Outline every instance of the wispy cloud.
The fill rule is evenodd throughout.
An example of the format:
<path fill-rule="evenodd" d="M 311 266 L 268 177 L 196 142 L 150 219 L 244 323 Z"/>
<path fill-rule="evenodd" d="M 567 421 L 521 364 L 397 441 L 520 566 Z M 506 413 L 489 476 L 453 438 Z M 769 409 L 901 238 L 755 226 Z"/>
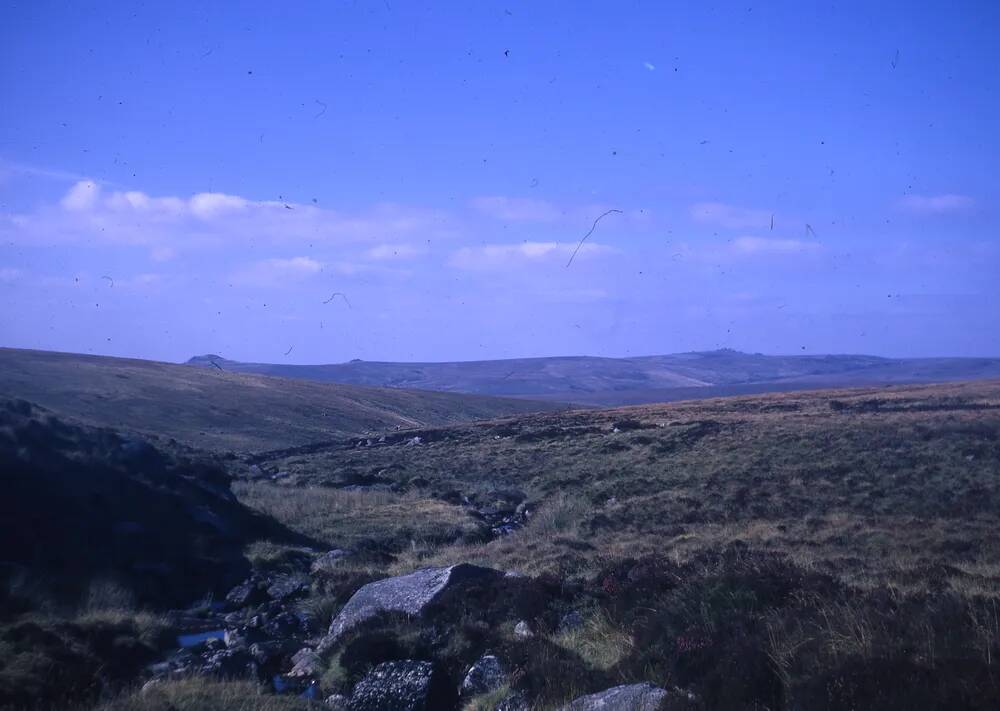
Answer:
<path fill-rule="evenodd" d="M 744 236 L 734 240 L 732 244 L 732 251 L 738 254 L 753 255 L 763 255 L 812 254 L 818 252 L 821 248 L 818 243 L 792 239 L 775 239 Z"/>
<path fill-rule="evenodd" d="M 524 242 L 517 244 L 490 244 L 477 247 L 466 247 L 455 252 L 449 261 L 449 265 L 462 269 L 500 269 L 528 264 L 556 263 L 565 262 L 578 246 L 573 243 L 545 242 Z M 580 259 L 613 252 L 613 248 L 597 243 L 587 243 L 581 246 L 575 259 Z"/>
<path fill-rule="evenodd" d="M 410 236 L 429 237 L 451 237 L 455 231 L 454 219 L 446 213 L 431 209 L 387 204 L 377 205 L 365 211 L 347 213 L 294 202 L 256 201 L 240 196 L 221 193 L 199 193 L 189 196 L 153 196 L 137 191 L 109 191 L 94 180 L 81 180 L 72 185 L 59 201 L 29 213 L 0 215 L 0 236 L 9 241 L 37 245 L 78 244 L 82 246 L 132 245 L 149 247 L 154 261 L 168 259 L 178 251 L 204 247 L 244 247 L 250 244 L 338 246 L 353 243 L 376 242 Z"/>
<path fill-rule="evenodd" d="M 55 181 L 70 182 L 89 180 L 87 177 L 74 172 L 57 169 L 53 169 L 26 164 L 0 160 L 0 182 L 6 177 L 20 175 L 47 179 Z"/>
<path fill-rule="evenodd" d="M 235 271 L 230 278 L 233 283 L 250 286 L 274 286 L 317 275 L 325 268 L 323 263 L 310 257 L 298 256 L 289 258 L 277 258 L 261 260 L 245 266 Z"/>
<path fill-rule="evenodd" d="M 745 208 L 718 202 L 701 202 L 690 206 L 690 217 L 695 221 L 733 229 L 765 228 L 771 223 L 772 213 L 766 210 Z"/>
<path fill-rule="evenodd" d="M 976 202 L 971 197 L 958 194 L 943 194 L 930 196 L 916 195 L 909 195 L 902 198 L 897 202 L 897 206 L 906 211 L 918 214 L 940 214 L 966 211 L 972 208 Z"/>
<path fill-rule="evenodd" d="M 403 260 L 415 258 L 425 251 L 415 245 L 405 244 L 381 244 L 367 250 L 364 255 L 368 259 L 379 261 Z"/>
<path fill-rule="evenodd" d="M 541 200 L 500 196 L 485 196 L 472 199 L 470 204 L 476 210 L 488 216 L 501 220 L 535 222 L 552 222 L 560 219 L 565 213 L 551 203 Z"/>

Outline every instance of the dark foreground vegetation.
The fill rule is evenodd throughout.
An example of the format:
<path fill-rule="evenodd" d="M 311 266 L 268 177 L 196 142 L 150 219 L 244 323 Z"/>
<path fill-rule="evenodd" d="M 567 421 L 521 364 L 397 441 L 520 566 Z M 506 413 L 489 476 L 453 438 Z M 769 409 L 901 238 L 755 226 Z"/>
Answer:
<path fill-rule="evenodd" d="M 185 543 L 199 528 L 190 522 L 169 529 L 184 557 L 234 552 L 232 574 L 186 580 L 187 600 L 150 595 L 144 570 L 90 556 L 70 514 L 51 517 L 43 490 L 4 534 L 3 559 L 13 562 L 0 632 L 0 704 L 48 708 L 99 706 L 106 709 L 278 709 L 333 708 L 554 709 L 586 694 L 643 682 L 647 701 L 605 708 L 719 709 L 990 709 L 1000 707 L 1000 551 L 995 534 L 1000 518 L 1000 383 L 975 383 L 749 397 L 603 411 L 550 413 L 438 428 L 374 431 L 329 442 L 215 460 L 153 442 L 159 468 L 143 460 L 143 483 L 160 492 L 167 473 L 186 482 L 204 481 L 228 526 L 222 538 Z M 119 461 L 120 436 L 59 423 L 23 404 L 14 404 L 0 427 L 5 469 L 30 479 L 54 470 L 93 477 L 134 471 Z M 176 635 L 210 629 L 227 631 L 178 651 Z M 40 549 L 23 541 L 40 525 L 63 532 Z M 50 455 L 31 449 L 31 436 L 74 442 Z M 45 569 L 41 549 L 61 547 L 66 559 Z M 205 506 L 201 496 L 174 484 L 168 495 Z M 59 577 L 69 558 L 78 562 L 70 585 Z M 152 531 L 168 525 L 151 515 L 141 520 Z M 66 494 L 87 499 L 90 488 Z M 24 594 L 32 584 L 45 594 Z"/>

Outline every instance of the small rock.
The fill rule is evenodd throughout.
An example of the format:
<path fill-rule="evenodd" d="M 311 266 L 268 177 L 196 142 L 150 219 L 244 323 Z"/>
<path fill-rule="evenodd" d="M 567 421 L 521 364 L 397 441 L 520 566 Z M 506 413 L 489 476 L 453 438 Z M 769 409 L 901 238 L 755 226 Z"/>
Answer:
<path fill-rule="evenodd" d="M 356 684 L 349 703 L 351 711 L 428 711 L 453 707 L 455 691 L 450 688 L 444 675 L 436 674 L 434 666 L 429 662 L 406 660 L 380 663 Z"/>
<path fill-rule="evenodd" d="M 272 600 L 286 601 L 290 599 L 304 595 L 308 592 L 310 583 L 308 577 L 301 575 L 290 575 L 277 577 L 272 584 L 267 587 L 267 594 Z"/>
<path fill-rule="evenodd" d="M 261 627 L 261 631 L 269 638 L 280 639 L 292 637 L 297 635 L 302 632 L 300 619 L 295 615 L 289 612 L 285 611 L 276 615 L 270 619 Z"/>
<path fill-rule="evenodd" d="M 278 641 L 266 641 L 264 642 L 256 642 L 248 648 L 249 653 L 260 667 L 268 667 L 278 662 L 285 653 L 287 648 L 286 645 Z"/>
<path fill-rule="evenodd" d="M 534 636 L 534 634 L 530 627 L 529 622 L 522 620 L 515 625 L 514 632 L 515 636 L 522 638 L 529 638 Z"/>
<path fill-rule="evenodd" d="M 228 649 L 222 651 L 210 653 L 205 658 L 205 663 L 202 669 L 203 673 L 210 674 L 225 678 L 258 678 L 258 667 L 247 651 L 240 649 Z"/>
<path fill-rule="evenodd" d="M 226 603 L 232 608 L 241 608 L 256 605 L 264 602 L 267 598 L 267 593 L 263 586 L 259 581 L 251 579 L 246 581 L 235 587 L 226 595 Z"/>
<path fill-rule="evenodd" d="M 287 675 L 294 678 L 317 676 L 322 667 L 322 661 L 320 656 L 312 649 L 307 647 L 300 650 L 291 658 L 294 665 L 293 669 Z"/>
<path fill-rule="evenodd" d="M 573 610 L 563 615 L 559 621 L 558 632 L 563 633 L 572 631 L 578 629 L 583 626 L 584 622 L 583 618 L 578 611 Z"/>
<path fill-rule="evenodd" d="M 342 559 L 349 555 L 347 551 L 340 549 L 333 549 L 321 555 L 312 562 L 311 571 L 314 574 L 333 571 L 338 567 Z"/>
<path fill-rule="evenodd" d="M 656 711 L 667 696 L 668 692 L 647 682 L 637 684 L 625 685 L 611 688 L 604 691 L 578 698 L 568 704 L 561 707 L 559 711 Z"/>
<path fill-rule="evenodd" d="M 475 696 L 491 692 L 502 686 L 505 680 L 505 674 L 498 658 L 493 655 L 484 655 L 469 669 L 461 686 L 461 695 L 468 697 Z"/>

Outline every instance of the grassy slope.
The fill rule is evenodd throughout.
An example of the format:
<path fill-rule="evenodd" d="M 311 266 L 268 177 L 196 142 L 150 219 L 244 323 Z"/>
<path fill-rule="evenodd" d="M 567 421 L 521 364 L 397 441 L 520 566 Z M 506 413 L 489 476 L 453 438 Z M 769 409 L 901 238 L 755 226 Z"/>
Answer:
<path fill-rule="evenodd" d="M 207 370 L 151 361 L 0 348 L 0 395 L 22 398 L 86 423 L 171 437 L 190 445 L 215 451 L 271 449 L 362 433 L 369 430 L 457 422 L 549 408 L 553 405 L 486 397 L 327 384 Z"/>
<path fill-rule="evenodd" d="M 361 582 L 433 564 L 475 562 L 556 580 L 557 593 L 540 588 L 530 594 L 540 635 L 528 641 L 513 640 L 508 633 L 522 613 L 498 608 L 496 601 L 464 602 L 465 617 L 449 634 L 447 647 L 435 653 L 460 671 L 486 646 L 518 664 L 521 684 L 548 710 L 576 695 L 620 683 L 647 681 L 693 689 L 710 709 L 811 708 L 988 708 L 1000 699 L 1000 548 L 995 535 L 1000 517 L 1000 381 L 985 382 L 782 394 L 595 411 L 542 414 L 423 431 L 421 445 L 340 446 L 277 457 L 260 465 L 291 474 L 277 483 L 246 482 L 239 489 L 246 502 L 335 545 L 373 537 L 396 552 L 395 560 L 347 566 L 324 587 L 325 604 L 335 610 Z M 427 525 L 425 509 L 402 503 L 454 497 L 455 490 L 483 504 L 514 488 L 525 493 L 531 515 L 525 528 L 490 542 L 463 539 L 444 544 Z M 375 472 L 402 490 L 364 497 L 335 488 Z M 380 628 L 401 646 L 394 655 L 424 654 L 417 625 Z M 347 650 L 330 665 L 329 682 L 344 684 L 345 667 L 379 662 Z M 567 608 L 583 610 L 585 626 L 571 633 L 558 632 L 552 622 Z M 363 516 L 321 516 L 332 505 L 365 511 Z M 463 508 L 455 504 L 448 522 L 459 530 Z M 379 516 L 378 531 L 361 524 Z"/>
<path fill-rule="evenodd" d="M 297 486 L 338 484 L 356 475 L 379 471 L 390 480 L 424 479 L 423 493 L 455 490 L 488 498 L 490 491 L 516 487 L 537 505 L 565 496 L 574 500 L 574 526 L 588 542 L 584 547 L 541 538 L 527 548 L 514 537 L 483 545 L 424 551 L 433 562 L 473 558 L 509 567 L 577 574 L 604 554 L 667 550 L 678 556 L 736 539 L 795 555 L 855 581 L 871 579 L 919 582 L 916 570 L 947 562 L 956 583 L 995 585 L 1000 579 L 1000 549 L 991 533 L 1000 522 L 1000 445 L 1000 381 L 977 383 L 780 394 L 606 410 L 534 415 L 428 431 L 421 446 L 336 447 L 268 462 L 265 466 L 292 473 L 281 491 L 293 496 Z M 614 422 L 640 422 L 638 429 L 612 433 Z"/>

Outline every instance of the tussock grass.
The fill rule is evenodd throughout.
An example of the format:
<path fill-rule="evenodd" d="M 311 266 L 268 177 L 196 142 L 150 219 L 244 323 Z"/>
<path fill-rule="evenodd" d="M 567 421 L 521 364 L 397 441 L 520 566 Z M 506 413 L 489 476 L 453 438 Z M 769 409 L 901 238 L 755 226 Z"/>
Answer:
<path fill-rule="evenodd" d="M 630 654 L 634 646 L 632 635 L 614 624 L 605 611 L 597 610 L 585 617 L 583 623 L 580 627 L 554 635 L 551 639 L 558 645 L 580 656 L 589 666 L 607 672 Z"/>
<path fill-rule="evenodd" d="M 238 481 L 233 484 L 233 491 L 242 503 L 277 520 L 293 530 L 331 547 L 348 547 L 361 540 L 375 540 L 397 548 L 426 541 L 439 542 L 456 538 L 476 530 L 475 522 L 460 508 L 438 500 L 414 494 L 400 494 L 378 491 L 346 491 L 324 486 L 290 487 L 267 483 Z"/>
<path fill-rule="evenodd" d="M 473 698 L 466 702 L 462 707 L 462 711 L 494 711 L 498 706 L 507 696 L 511 690 L 509 685 L 505 684 L 493 691 Z"/>
<path fill-rule="evenodd" d="M 269 694 L 256 684 L 250 682 L 222 681 L 193 677 L 186 679 L 158 682 L 142 690 L 131 692 L 98 707 L 96 711 L 295 711 L 322 708 L 321 705 L 294 697 Z"/>

